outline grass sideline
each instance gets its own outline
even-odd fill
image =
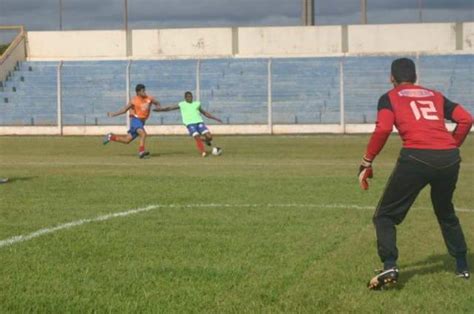
[[[365,286],[374,268],[379,266],[371,217],[397,156],[401,141],[394,134],[374,164],[375,176],[369,191],[359,191],[356,177],[358,165],[369,136],[217,136],[216,141],[225,151],[221,157],[199,158],[192,140],[186,137],[151,137],[148,146],[154,156],[142,161],[136,157],[136,144],[102,146],[99,137],[0,137],[0,177],[11,177],[11,182],[0,186],[0,240],[69,222],[155,205],[163,206],[129,216],[88,223],[23,242],[0,248],[0,312],[335,312],[470,312],[474,307],[474,280],[458,280],[453,276],[454,263],[447,253],[425,189],[399,230],[401,282],[395,290],[371,293]],[[462,148],[463,163],[454,203],[460,208],[474,208],[474,141],[471,135]],[[458,212],[469,247],[474,249],[474,212]],[[470,253],[470,262],[474,265],[474,255]]]

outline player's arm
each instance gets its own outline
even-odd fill
[[[130,101],[125,107],[120,110],[116,112],[109,112],[107,113],[108,117],[114,117],[125,113],[133,107],[133,105]]]
[[[155,108],[156,109],[160,109],[161,107],[161,105],[159,101],[154,98],[151,99],[151,104],[153,104]],[[156,111],[160,111],[158,110],[153,110]]]
[[[171,105],[173,106],[161,107],[161,106],[154,109],[152,110],[158,112],[163,112],[177,110],[179,109],[179,105]]]
[[[461,106],[461,105],[454,103],[445,97],[444,98],[444,106],[445,118],[450,120],[457,124],[452,134],[457,146],[460,147],[464,141],[468,134],[473,124],[473,118],[470,113]]]
[[[385,94],[379,99],[377,116],[375,129],[369,141],[364,158],[368,160],[373,161],[377,155],[381,152],[393,129],[395,118],[390,101],[388,94]]]
[[[375,130],[372,134],[367,147],[365,155],[363,157],[359,170],[359,183],[362,189],[367,190],[369,185],[367,179],[373,177],[372,163],[375,158],[380,152],[382,150],[392,131],[395,119],[388,94],[384,94],[379,100],[377,117]]]
[[[208,112],[201,108],[199,108],[200,113],[204,115],[206,117],[210,119],[214,120],[218,122],[222,123],[224,122],[220,119],[214,116]]]

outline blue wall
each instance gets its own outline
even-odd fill
[[[268,97],[267,80],[267,60],[261,59],[245,59],[241,60],[229,59],[222,60],[206,60],[201,62],[200,69],[200,84],[202,106],[207,110],[218,116],[225,121],[232,124],[263,124],[267,123],[267,101]]]
[[[271,70],[273,122],[277,124],[320,124],[340,122],[340,68],[343,66],[345,111],[345,123],[372,123],[375,119],[378,98],[390,88],[390,65],[395,56],[362,57],[282,58],[271,59]],[[135,84],[142,83],[147,86],[147,92],[155,97],[164,105],[175,104],[182,100],[185,91],[191,91],[196,95],[199,74],[200,98],[204,108],[231,124],[261,124],[267,122],[268,81],[268,59],[213,59],[209,60],[190,60],[132,61],[130,69],[130,95],[134,95]],[[64,125],[123,125],[125,118],[107,118],[107,111],[117,111],[126,104],[126,73],[127,61],[83,61],[79,62],[64,62],[61,74],[62,78],[63,121]],[[58,62],[23,62],[0,89],[0,125],[52,125],[56,124],[57,80]],[[462,103],[469,111],[474,112],[474,55],[445,55],[441,56],[420,56],[417,62],[420,83],[429,88],[440,90],[452,101]],[[147,124],[181,124],[179,112],[153,113]]]
[[[272,93],[273,115],[274,123],[287,124],[302,123],[309,124],[332,123],[339,123],[340,117],[340,58],[308,58],[306,59],[276,59],[272,60]]]

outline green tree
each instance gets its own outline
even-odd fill
[[[0,55],[1,55],[5,52],[9,45],[10,44],[0,44]]]

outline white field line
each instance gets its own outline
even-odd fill
[[[128,210],[123,212],[113,213],[96,217],[97,218],[82,219],[62,224],[52,227],[40,229],[34,232],[24,235],[20,235],[5,239],[0,241],[0,248],[10,246],[14,244],[27,241],[44,235],[53,233],[61,230],[68,229],[85,224],[93,222],[99,222],[109,220],[118,217],[123,217],[153,210],[159,208],[236,208],[251,208],[266,207],[270,208],[274,207],[303,208],[341,208],[361,210],[371,209],[375,209],[375,206],[363,206],[347,204],[300,204],[296,203],[280,204],[221,204],[211,203],[209,204],[189,204],[185,205],[173,204],[152,205],[141,208]],[[474,209],[460,209],[460,208],[455,211],[464,212],[474,212]]]
[[[13,244],[30,240],[43,235],[53,233],[60,230],[67,229],[78,226],[88,223],[108,220],[117,217],[121,217],[130,215],[154,209],[158,207],[157,205],[147,207],[116,213],[99,216],[95,218],[87,219],[82,219],[48,228],[41,229],[29,234],[16,236],[0,241],[0,248],[5,246],[9,246]]]

